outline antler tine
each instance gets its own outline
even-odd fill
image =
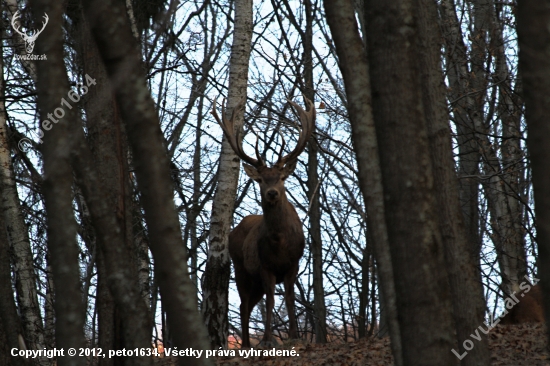
[[[231,120],[227,120],[225,112],[225,97],[222,104],[222,118],[219,117],[216,111],[217,99],[216,97],[213,104],[212,114],[222,129],[230,145],[239,158],[243,160],[253,166],[258,167],[265,165],[262,159],[258,160],[252,158],[245,153],[242,148],[242,144],[239,137],[240,133],[240,130],[235,131],[234,126],[235,115],[236,111],[244,106],[245,99],[238,104],[233,110],[232,113]]]
[[[294,107],[298,114],[300,118],[302,129],[301,129],[297,144],[294,150],[284,157],[279,159],[278,164],[283,165],[290,161],[294,160],[302,153],[306,146],[309,139],[313,132],[315,123],[316,112],[314,104],[308,98],[304,97],[304,99],[310,110],[306,111],[300,106],[296,103],[292,101],[287,99],[290,104]]]
[[[286,145],[286,143],[283,136],[279,130],[279,134],[282,142],[281,143],[281,147],[278,155],[278,159],[276,165],[280,165],[281,161],[283,157],[282,155],[284,151],[284,149]]]
[[[266,165],[261,156],[258,145],[259,143],[259,137],[253,127],[251,129],[254,134],[256,137],[255,148],[255,152],[259,165],[263,166]]]

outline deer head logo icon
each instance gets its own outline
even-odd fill
[[[32,53],[34,48],[35,42],[37,38],[42,32],[45,28],[48,22],[49,18],[45,12],[44,16],[44,20],[43,25],[41,30],[37,31],[29,31],[29,33],[23,32],[20,31],[20,27],[17,27],[15,21],[21,17],[20,11],[16,11],[12,18],[11,24],[13,28],[17,33],[21,35],[21,36],[25,42],[25,47],[28,54]]]

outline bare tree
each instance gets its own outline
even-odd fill
[[[436,25],[437,13],[436,4],[429,0],[425,1],[417,1],[418,16],[419,52],[420,69],[423,77],[422,90],[423,102],[426,119],[432,164],[436,189],[437,209],[440,229],[445,250],[445,260],[449,275],[453,308],[454,324],[456,330],[458,344],[462,345],[484,320],[485,307],[482,284],[478,279],[477,256],[471,256],[470,246],[458,195],[459,190],[452,152],[451,131],[449,123],[449,115],[445,104],[444,81],[441,65],[441,49],[439,29]],[[465,365],[488,365],[490,361],[487,343],[487,338],[483,337],[461,362]]]
[[[331,28],[339,57],[339,63],[346,85],[348,108],[352,128],[353,140],[359,167],[359,183],[365,202],[367,213],[368,230],[372,231],[371,236],[377,261],[385,310],[385,314],[392,340],[392,349],[396,365],[402,365],[402,359],[401,338],[397,316],[393,267],[388,240],[387,228],[384,216],[383,188],[375,126],[372,112],[369,69],[366,53],[360,38],[351,1],[332,2],[326,1],[325,5],[327,20]],[[341,24],[348,24],[344,28]]]
[[[133,155],[137,181],[140,192],[150,239],[150,248],[155,261],[155,271],[171,331],[174,338],[174,344],[181,348],[206,349],[207,345],[203,326],[198,318],[193,287],[188,274],[185,249],[181,236],[180,226],[173,202],[173,184],[170,178],[170,170],[168,157],[162,143],[163,139],[157,112],[146,84],[137,46],[121,3],[110,1],[95,2],[84,1],[84,8],[93,35],[107,70],[126,129]],[[207,359],[187,359],[186,364],[201,365],[210,363]],[[105,19],[107,13],[111,18]]]
[[[69,134],[69,125],[75,123],[76,116],[73,109],[66,110],[59,104],[69,91],[69,85],[64,65],[61,21],[64,10],[63,4],[46,0],[37,0],[33,2],[36,17],[48,9],[55,25],[45,29],[37,44],[37,52],[49,54],[49,61],[37,65],[38,108],[41,116],[42,128],[50,133],[45,137],[44,156],[44,196],[47,215],[48,235],[48,248],[55,289],[54,309],[56,314],[55,331],[55,343],[57,347],[79,349],[85,346],[84,330],[84,312],[81,293],[78,259],[79,250],[76,241],[76,225],[72,205],[72,193],[73,177],[70,162],[70,153],[73,147]],[[75,359],[64,357],[58,359],[59,365],[84,365],[86,361],[82,356]],[[55,118],[50,118],[52,111]]]
[[[210,227],[208,257],[202,285],[203,294],[202,307],[202,312],[208,331],[212,347],[216,348],[220,346],[226,347],[228,331],[227,317],[228,301],[228,290],[230,270],[230,263],[228,247],[228,239],[232,218],[237,188],[239,172],[239,162],[228,141],[224,137],[220,157],[217,187],[213,202]],[[235,129],[242,130],[244,113],[242,109],[233,111],[236,106],[246,100],[252,31],[252,0],[235,0],[235,21],[229,71],[229,82],[227,104],[228,108],[227,113],[235,113]]]

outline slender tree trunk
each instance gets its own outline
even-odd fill
[[[382,182],[382,177],[378,152],[378,145],[373,117],[371,100],[369,67],[366,54],[359,34],[351,1],[347,0],[331,1],[326,0],[324,4],[328,22],[333,36],[345,85],[354,147],[358,164],[359,185],[364,198],[367,214],[367,228],[372,231],[372,242],[377,263],[380,282],[381,296],[384,300],[384,308],[391,338],[392,351],[396,365],[403,365],[401,338],[397,316],[394,274],[385,219]]]
[[[424,80],[420,76],[418,39],[420,35],[416,23],[420,17],[413,1],[401,0],[390,1],[370,0],[366,3],[367,37],[373,100],[373,112],[378,140],[382,175],[384,186],[385,213],[394,271],[401,334],[403,362],[408,365],[455,365],[458,360],[450,351],[456,344],[452,327],[452,316],[448,278],[443,256],[444,250],[437,218],[434,185],[422,92]]]
[[[369,263],[371,256],[367,249],[363,249],[363,256],[361,264],[362,273],[361,282],[361,290],[359,294],[359,301],[358,330],[358,335],[360,339],[366,337],[366,333],[367,317],[366,310],[368,305],[369,295]],[[371,316],[375,317],[375,313]]]
[[[475,257],[470,256],[469,245],[458,195],[458,182],[454,169],[450,126],[445,97],[445,89],[441,65],[440,44],[441,39],[437,22],[437,4],[430,0],[418,0],[416,6],[420,15],[418,19],[419,41],[419,68],[425,81],[422,85],[422,93],[426,118],[434,178],[438,208],[439,224],[445,250],[446,266],[449,272],[453,309],[458,344],[462,345],[484,320],[485,302],[480,301],[483,297],[483,288],[477,277]],[[467,355],[462,361],[462,365],[489,365],[490,360],[486,337],[482,337],[480,341]]]
[[[199,201],[201,192],[201,145],[202,123],[202,119],[201,114],[198,116],[195,131],[195,148],[193,158],[193,164],[194,168],[193,173],[193,195],[191,201],[191,208],[189,218],[190,242],[191,268],[191,278],[195,287],[198,291],[198,248],[199,244],[198,240],[197,223],[197,219],[200,214],[200,208]],[[199,110],[202,110],[204,98],[200,97],[200,105]]]
[[[44,308],[44,336],[46,348],[47,347],[55,348],[55,310],[54,306],[55,300],[55,286],[53,278],[53,273],[50,261],[48,258],[48,263],[46,267],[46,292]]]
[[[550,113],[550,102],[548,98],[550,94],[550,50],[547,46],[550,42],[550,0],[519,0],[517,14],[517,28],[519,47],[519,66],[523,81],[525,109],[528,131],[527,144],[530,156],[533,178],[537,232],[537,241],[539,253],[538,262],[538,268],[544,295],[544,304],[547,325],[550,320],[550,192],[550,140],[550,125],[547,120]]]
[[[192,348],[197,350],[208,348],[204,327],[198,316],[195,299],[195,291],[189,277],[184,243],[181,237],[181,230],[173,199],[173,186],[170,176],[169,160],[163,145],[163,138],[158,116],[147,86],[138,48],[127,20],[123,4],[113,0],[84,0],[84,9],[113,86],[134,158],[135,172],[143,206],[150,240],[150,247],[155,263],[155,276],[158,280],[160,291],[175,345],[180,349]],[[188,358],[179,362],[183,365],[201,365],[210,364],[209,359],[198,359]]]
[[[446,51],[451,89],[451,99],[457,101],[454,113],[457,123],[460,161],[459,170],[461,186],[461,199],[471,243],[475,243],[471,250],[478,259],[481,246],[481,237],[479,233],[478,194],[479,178],[479,163],[481,156],[483,174],[489,178],[481,181],[483,186],[491,218],[492,240],[497,250],[497,256],[501,273],[503,291],[508,294],[518,290],[521,279],[526,273],[526,261],[522,225],[523,216],[520,207],[517,189],[519,182],[516,165],[510,170],[507,165],[511,157],[507,152],[513,144],[517,145],[518,137],[510,135],[513,123],[506,117],[501,117],[503,124],[503,144],[502,159],[498,154],[498,147],[491,142],[488,135],[492,133],[491,127],[485,123],[484,110],[485,97],[488,80],[486,69],[486,64],[489,53],[496,54],[497,75],[503,77],[503,66],[505,62],[498,48],[490,50],[488,41],[491,30],[493,48],[499,41],[499,34],[496,30],[494,4],[492,0],[472,0],[473,35],[470,60],[463,41],[454,3],[450,0],[444,0],[441,5],[443,26],[446,36]],[[501,88],[501,106],[507,105]],[[469,63],[471,70],[466,69]]]
[[[208,331],[211,346],[216,348],[220,346],[226,347],[228,334],[228,292],[230,269],[230,260],[228,248],[228,235],[230,231],[240,168],[239,160],[224,136],[222,146],[218,171],[218,183],[213,202],[210,231],[208,255],[202,286],[203,293],[202,312]],[[235,0],[235,27],[229,67],[229,85],[227,105],[227,117],[231,116],[232,111],[238,104],[246,99],[252,31],[252,0]],[[242,129],[245,110],[241,109],[235,115],[235,128]]]
[[[13,291],[11,279],[11,273],[8,238],[3,215],[0,215],[0,295],[0,325],[0,341],[3,342],[0,346],[0,364],[10,366],[22,366],[28,364],[28,360],[23,357],[11,357],[10,352],[12,348],[20,348],[18,339],[23,333],[23,331],[13,295]],[[0,191],[4,188],[0,185]],[[0,64],[2,59],[0,56]],[[0,74],[2,69],[0,66]]]
[[[45,28],[36,44],[37,52],[48,56],[47,61],[37,64],[37,79],[38,105],[43,127],[47,132],[44,138],[44,170],[45,176],[43,188],[47,218],[48,248],[55,290],[54,310],[56,315],[55,328],[56,347],[66,349],[73,348],[78,349],[85,346],[84,331],[85,310],[82,301],[78,254],[79,250],[76,242],[77,228],[72,205],[73,195],[72,191],[73,175],[69,159],[72,148],[72,142],[68,135],[69,125],[75,123],[76,117],[74,109],[60,107],[60,101],[68,95],[69,84],[64,63],[62,21],[64,7],[62,3],[46,0],[37,0],[32,2],[34,6],[34,16],[38,18],[47,10],[52,20],[52,26]],[[58,357],[57,365],[86,365],[86,358]],[[49,122],[52,110],[55,114],[54,125]],[[61,117],[58,112],[61,108],[64,112]],[[50,130],[45,126],[50,124]]]
[[[326,343],[327,339],[325,296],[323,282],[323,258],[321,230],[320,190],[318,172],[318,147],[314,136],[311,136],[308,146],[308,159],[307,172],[308,178],[307,183],[310,209],[309,212],[309,233],[311,242],[310,249],[312,253],[313,269],[314,305],[315,321],[314,326],[316,339],[316,343]],[[313,82],[313,19],[314,17],[311,0],[304,0],[306,24],[305,32],[301,33],[304,51],[303,53],[304,75],[304,96],[314,102],[315,93]]]
[[[36,289],[36,278],[28,231],[21,208],[17,191],[10,146],[8,139],[7,117],[5,107],[5,85],[3,71],[3,51],[0,55],[0,185],[2,185],[1,196],[1,206],[9,242],[11,257],[14,265],[17,294],[17,300],[26,344],[29,349],[42,349],[44,345],[44,333]]]
[[[457,10],[453,0],[442,0],[440,7],[441,26],[444,34],[445,46],[445,55],[447,66],[449,85],[449,99],[456,102],[452,104],[455,123],[458,132],[457,136],[459,155],[458,172],[459,178],[459,198],[463,213],[468,239],[471,246],[470,252],[478,266],[480,261],[481,239],[479,225],[479,172],[480,150],[476,132],[472,119],[477,117],[479,113],[476,110],[473,94],[474,88],[483,88],[483,79],[480,74],[476,74],[477,78],[472,80],[468,68],[468,56],[466,46],[463,41],[463,37],[460,24],[457,17]],[[477,54],[481,51],[477,46],[472,53]],[[478,270],[478,280],[481,281],[481,272]],[[475,71],[483,73],[483,67]]]

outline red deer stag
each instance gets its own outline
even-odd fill
[[[265,330],[261,343],[266,346],[271,344],[271,323],[274,300],[275,285],[284,281],[285,293],[285,300],[289,318],[289,337],[298,338],[297,326],[294,308],[295,304],[294,285],[299,267],[299,261],[303,254],[305,241],[301,222],[294,207],[287,199],[284,182],[295,169],[298,157],[304,149],[314,129],[316,112],[312,102],[305,98],[309,110],[307,112],[294,102],[288,101],[296,110],[300,118],[302,127],[295,150],[283,157],[284,139],[277,163],[271,167],[267,167],[258,150],[258,140],[255,147],[256,160],[244,153],[238,131],[234,130],[234,118],[235,110],[242,108],[242,104],[234,109],[231,120],[225,119],[225,109],[222,104],[222,122],[216,112],[215,102],[213,115],[222,128],[232,148],[240,159],[247,163],[242,165],[246,174],[260,185],[261,201],[263,215],[248,215],[240,223],[229,235],[229,252],[234,264],[236,283],[241,301],[240,312],[242,327],[242,347],[250,347],[249,332],[249,319],[253,308],[266,293],[267,310]]]

